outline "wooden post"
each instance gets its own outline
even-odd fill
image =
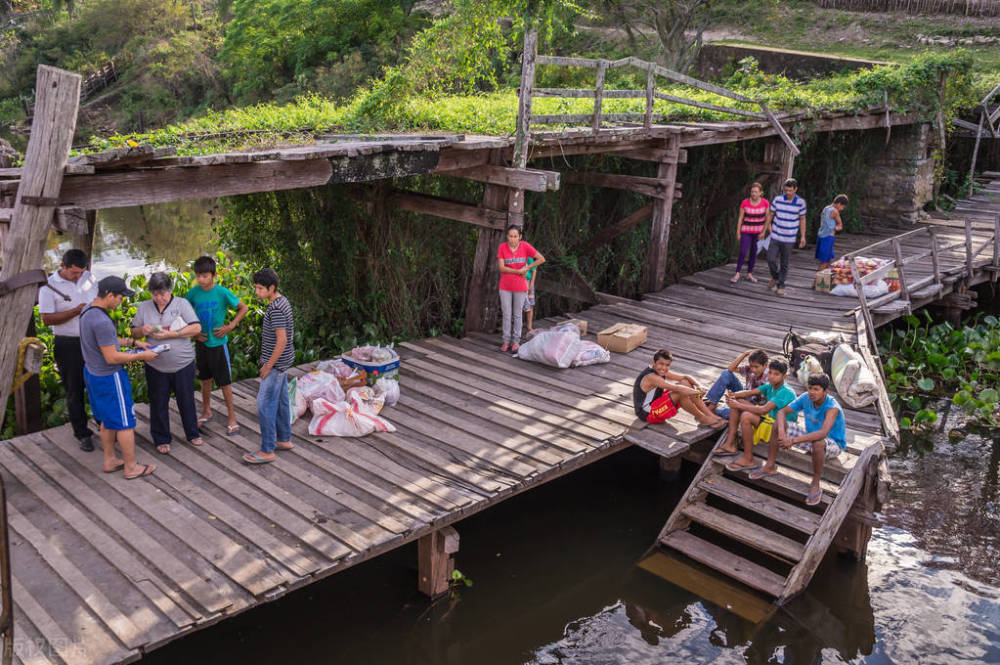
[[[41,430],[42,426],[41,392],[39,374],[34,374],[15,390],[14,394],[15,410],[15,434],[19,436]],[[36,331],[33,315],[26,331],[26,336],[34,338]]]
[[[537,28],[531,27],[525,34],[522,58],[522,70],[513,161],[514,168],[522,169],[526,167],[530,136],[530,124],[533,88],[534,90],[538,34]]]
[[[607,67],[607,61],[602,59],[598,62],[595,84],[595,90],[594,113],[592,121],[592,130],[594,135],[597,136],[600,129],[605,75]]]
[[[939,286],[941,285],[941,275],[939,266],[938,245],[938,240],[935,228],[931,227],[927,227],[930,238],[931,250],[931,256],[932,268],[934,279],[934,283]],[[998,222],[1000,222],[1000,217],[998,217]]]
[[[448,591],[451,577],[454,567],[454,555],[459,549],[459,535],[453,527],[448,526],[420,538],[418,542],[418,587],[420,592],[432,598],[439,596]]]
[[[791,177],[794,169],[795,154],[791,152],[786,144],[781,139],[774,139],[765,144],[764,162],[773,165],[779,173],[780,177],[773,182],[770,188],[771,199],[781,195],[784,181]]]
[[[862,279],[856,265],[854,255],[848,255],[847,257],[851,271],[853,280],[859,299],[861,309],[866,325],[866,331],[872,344],[872,348],[877,348],[877,341],[874,323],[868,305],[866,296],[864,292]]]
[[[504,230],[481,228],[479,232],[466,303],[465,332],[492,332],[499,316],[499,301],[497,289],[499,278],[496,256],[497,249],[504,238]],[[483,208],[506,211],[509,205],[509,188],[501,185],[487,184],[484,191]],[[502,163],[501,151],[495,150],[490,153],[490,164]]]
[[[965,221],[965,238],[966,258],[967,278],[971,279],[974,273],[974,257],[972,247],[972,219],[967,217]]]
[[[69,153],[76,123],[81,79],[79,75],[44,65],[38,67],[36,82],[37,95],[32,126],[10,228],[5,235],[2,251],[3,279],[9,279],[23,272],[40,269],[46,240],[60,192],[64,169]],[[32,316],[38,285],[29,285],[0,298],[0,306],[5,314],[0,319],[0,427],[3,423],[6,405],[16,365],[18,346]]]
[[[670,228],[678,165],[679,151],[679,138],[674,134],[667,141],[667,149],[670,156],[658,166],[657,179],[661,181],[666,189],[665,196],[654,200],[650,242],[648,250],[644,290],[648,292],[655,292],[663,289],[665,276],[665,265],[668,251]]]
[[[974,191],[974,176],[981,136],[984,128],[985,118],[987,111],[985,105],[981,110],[976,137],[975,138],[974,149],[971,161],[969,176],[969,189],[968,196],[972,198]]]
[[[993,282],[997,281],[998,276],[1000,269],[1000,214],[998,214],[994,223],[993,248],[993,256],[992,265],[994,269],[991,278]]]
[[[73,241],[73,247],[82,251],[86,254],[89,260],[92,260],[92,256],[97,222],[97,210],[87,210],[85,214],[86,218],[87,232],[85,233],[74,234]]]
[[[900,286],[900,295],[907,303],[910,301],[908,289],[905,279],[903,259],[900,244],[898,238],[893,238],[891,243],[894,254],[895,263]],[[910,305],[907,304],[906,310],[907,314],[911,313]]]
[[[643,127],[647,129],[651,128],[654,102],[655,74],[653,67],[651,65],[647,71],[647,77],[645,93],[646,97],[646,104]]]

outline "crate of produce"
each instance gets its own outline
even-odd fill
[[[349,352],[342,354],[341,359],[351,367],[364,370],[373,381],[383,377],[397,377],[400,366],[400,358],[394,349],[386,347],[358,347]]]

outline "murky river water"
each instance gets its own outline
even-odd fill
[[[907,445],[892,458],[893,495],[874,534],[865,565],[828,555],[806,593],[765,621],[751,621],[731,611],[636,567],[694,473],[687,466],[678,481],[664,482],[651,455],[640,450],[626,451],[461,522],[458,566],[475,584],[432,606],[416,592],[416,548],[412,544],[155,651],[143,661],[154,664],[243,662],[247,664],[408,663],[423,665],[736,663],[1000,663],[1000,505],[998,497],[999,441],[977,434],[951,440],[941,433],[930,452],[918,453],[919,444]],[[217,245],[210,224],[211,201],[103,212],[94,254],[98,276],[181,266]]]

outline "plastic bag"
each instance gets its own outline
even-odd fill
[[[385,347],[376,347],[371,353],[371,362],[376,363],[386,363],[392,361],[395,356],[394,352],[390,349]]]
[[[399,381],[383,377],[378,379],[374,385],[377,394],[382,394],[386,406],[393,406],[399,401],[400,395],[400,390]]]
[[[330,402],[321,398],[313,403],[314,416],[309,426],[309,435],[320,436],[360,437],[375,431],[386,432],[394,432],[395,428],[391,423],[379,417],[363,413],[347,402]]]
[[[809,355],[803,359],[796,373],[796,377],[802,385],[807,385],[808,378],[813,374],[823,373],[823,369],[821,363],[815,356]]]
[[[530,340],[521,345],[516,357],[520,359],[527,360],[561,368],[567,368],[571,366],[575,354],[574,349],[579,340],[579,329],[573,324],[570,330],[543,330]]]
[[[573,357],[571,367],[579,367],[610,362],[611,358],[611,353],[593,341],[580,340],[573,346]]]
[[[877,401],[877,386],[873,375],[863,357],[846,344],[840,344],[833,353],[832,376],[833,382],[839,395],[847,405],[856,408],[866,406]]]
[[[327,372],[313,371],[298,378],[297,383],[295,409],[296,413],[311,405],[317,398],[323,398],[333,402],[345,400],[345,395],[336,377]]]
[[[354,348],[350,354],[354,360],[365,362],[372,362],[372,354],[376,349],[377,347],[370,345],[362,345]]]
[[[762,252],[766,253],[769,247],[771,240],[771,236],[769,235],[762,240],[758,241],[757,248],[758,254]]]
[[[371,387],[365,386],[351,388],[347,393],[347,400],[359,411],[373,415],[377,415],[383,408],[385,401],[384,395],[378,393]]]
[[[298,393],[297,386],[298,378],[292,378],[288,383],[289,402],[292,407],[290,418],[290,422],[292,423],[304,414],[308,407],[307,402],[303,399],[300,400]]]
[[[356,370],[338,358],[338,359],[323,361],[317,364],[316,370],[329,373],[341,379],[348,378],[354,374]]]

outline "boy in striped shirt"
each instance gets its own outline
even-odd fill
[[[771,277],[769,288],[776,289],[777,295],[785,295],[785,282],[788,272],[790,254],[798,236],[798,248],[805,248],[806,238],[806,202],[797,195],[797,180],[790,178],[783,183],[783,195],[772,200],[764,232],[766,234],[770,233],[770,242],[767,252],[767,259]]]

